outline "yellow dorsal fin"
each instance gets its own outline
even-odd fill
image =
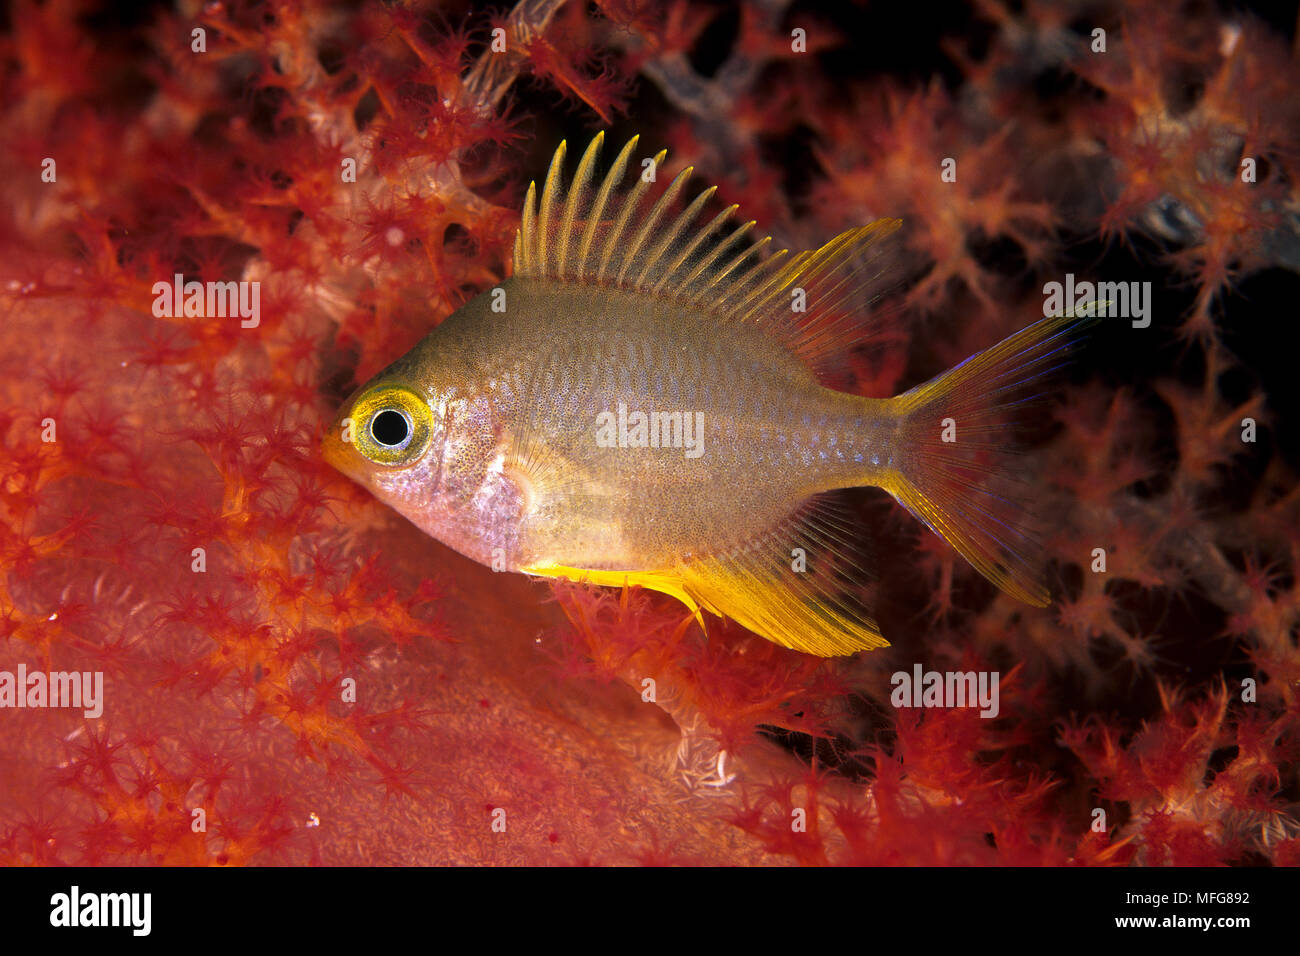
[[[718,232],[737,207],[731,207],[704,226],[694,224],[716,189],[707,189],[667,222],[692,171],[686,168],[663,187],[656,176],[668,153],[664,149],[644,163],[631,163],[639,137],[628,140],[603,178],[592,177],[605,136],[601,131],[588,143],[570,184],[562,182],[567,143],[561,142],[553,157],[539,199],[536,184],[530,184],[515,245],[514,275],[522,277],[572,279],[665,294],[691,302],[708,296],[710,288],[768,243],[771,239],[746,240],[754,222],[746,223],[723,238]]]
[[[730,205],[703,225],[698,220],[717,189],[710,186],[682,207],[682,194],[693,169],[685,168],[664,187],[651,175],[665,162],[666,150],[643,163],[633,162],[638,136],[626,143],[603,178],[594,176],[605,135],[601,132],[588,143],[570,183],[563,182],[567,143],[557,147],[539,197],[536,182],[529,187],[515,244],[515,276],[591,282],[670,298],[696,306],[714,322],[752,323],[782,341],[814,371],[824,371],[827,359],[843,353],[870,332],[867,307],[898,275],[881,241],[898,227],[899,220],[882,220],[841,233],[823,246],[791,257],[787,249],[771,250],[771,236],[753,237],[754,221],[728,225],[738,207]]]

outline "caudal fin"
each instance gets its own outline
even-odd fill
[[[963,555],[978,571],[1004,591],[1029,605],[1044,606],[1051,600],[1043,575],[1041,489],[1027,481],[1015,442],[1019,421],[1031,403],[1042,395],[1045,375],[1064,364],[1068,350],[1094,318],[1071,315],[1044,319],[938,377],[891,400],[892,409],[902,419],[893,456],[894,468],[880,484]]]

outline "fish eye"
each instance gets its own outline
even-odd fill
[[[372,439],[387,448],[401,448],[410,438],[412,431],[409,421],[401,411],[396,409],[382,409],[371,418],[370,429]]]
[[[415,391],[404,386],[386,384],[372,388],[360,396],[353,405],[351,418],[354,423],[356,448],[365,458],[377,464],[398,467],[408,465],[420,458],[429,444],[433,416],[427,401]]]

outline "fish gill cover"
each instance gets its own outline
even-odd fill
[[[1300,87],[1294,20],[1194,3],[985,3],[909,13],[847,4],[527,1],[492,15],[455,4],[183,2],[142,6],[124,17],[109,3],[19,0],[8,9],[0,53],[0,843],[4,864],[592,863],[1293,864],[1299,862],[1300,519],[1293,336],[1300,264]],[[869,594],[891,648],[826,661],[782,648],[710,615],[701,626],[671,597],[495,574],[430,539],[321,462],[317,443],[340,401],[469,299],[508,276],[523,194],[562,137],[581,143],[597,128],[669,149],[666,176],[686,166],[793,250],[883,217],[902,218],[898,318],[849,358],[840,387],[878,397],[909,389],[1048,314],[1094,297],[1111,305],[1023,461],[1050,513],[1050,608],[1028,608],[995,588],[881,493],[854,491],[843,504],[877,572]]]

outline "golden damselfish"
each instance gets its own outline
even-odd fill
[[[1070,316],[1044,319],[926,384],[891,399],[869,399],[823,386],[831,362],[871,332],[870,303],[891,280],[887,237],[900,223],[886,219],[842,233],[820,248],[791,255],[750,237],[753,221],[732,228],[735,205],[704,222],[710,188],[687,203],[680,199],[690,168],[662,188],[641,172],[661,167],[666,153],[633,165],[635,138],[622,149],[605,177],[595,177],[603,133],[588,145],[568,186],[562,183],[566,146],[558,147],[539,199],[531,185],[516,239],[512,277],[455,312],[345,403],[325,440],[326,459],[438,540],[495,569],[658,589],[699,610],[725,615],[779,645],[826,657],[886,644],[864,607],[851,554],[853,529],[832,518],[825,496],[839,488],[872,485],[889,491],[1000,588],[1031,605],[1048,603],[1029,527],[1026,488],[1008,464],[1007,432],[1027,383],[1056,364],[1083,322]]]

